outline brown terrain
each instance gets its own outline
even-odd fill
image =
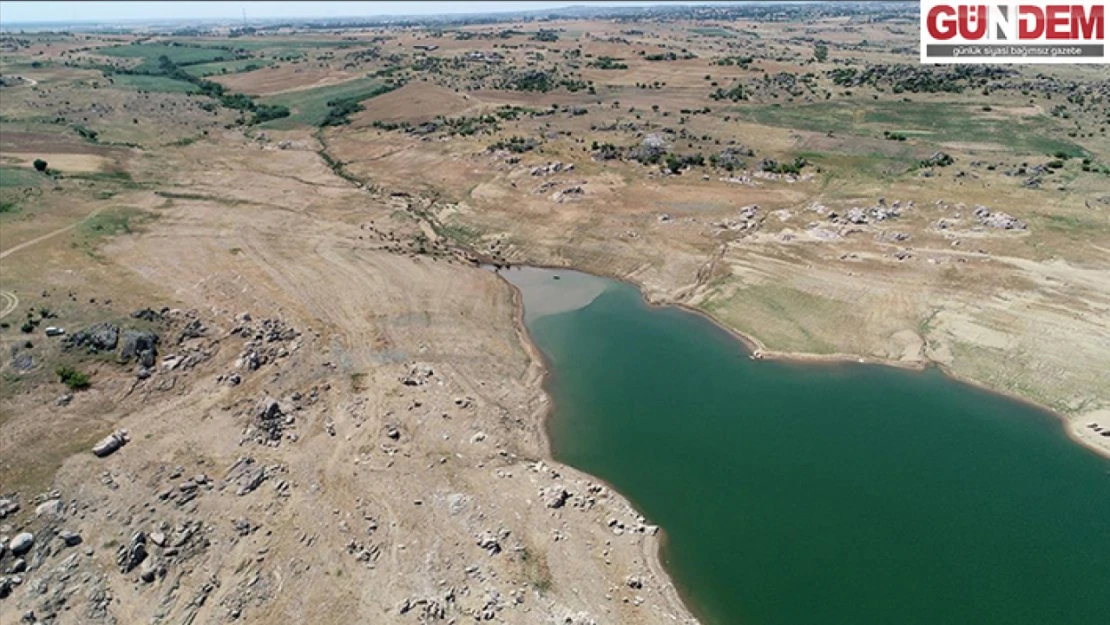
[[[1063,66],[968,77],[916,66],[916,21],[862,22],[850,16],[805,20],[569,20],[542,23],[555,40],[530,23],[473,24],[457,30],[362,28],[339,34],[289,33],[230,39],[79,34],[5,35],[0,53],[0,262],[0,375],[0,622],[69,623],[384,622],[693,623],[658,561],[659,530],[601,482],[553,460],[545,442],[543,368],[524,335],[516,292],[478,262],[565,266],[632,281],[653,301],[695,308],[750,340],[762,357],[855,358],[916,367],[934,364],[961,378],[1050,408],[1092,449],[1110,449],[1110,145],[1106,140],[1108,89],[1098,72]],[[172,52],[186,70],[194,52],[230,42],[271,67],[218,75],[225,90],[288,108],[289,116],[262,121],[169,75],[120,72],[157,61],[165,41],[183,40]],[[853,85],[833,70],[897,69]],[[394,89],[384,94],[359,91],[367,79]],[[109,435],[118,436],[103,457],[90,450]],[[815,61],[815,41],[826,42],[829,58]],[[744,97],[709,96],[740,84]]]

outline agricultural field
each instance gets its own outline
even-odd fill
[[[388,91],[390,87],[379,80],[368,78],[361,78],[324,86],[297,90],[264,97],[259,99],[262,104],[285,106],[291,111],[289,117],[265,123],[263,127],[278,128],[313,127],[320,126],[326,120],[335,103],[345,101],[358,103],[366,101]]]
[[[115,46],[98,49],[97,53],[111,58],[122,59],[132,59],[140,61],[138,68],[152,70],[157,68],[158,60],[164,56],[179,65],[192,65],[226,60],[232,55],[228,52],[220,49],[173,45],[140,44],[136,45]]]
[[[189,75],[201,78],[234,73],[255,71],[269,65],[269,63],[251,58],[252,59],[242,59],[234,61],[218,61],[210,63],[204,63],[188,65],[185,70]]]
[[[568,267],[634,283],[653,304],[676,304],[705,313],[768,357],[865,360],[915,368],[931,367],[1056,412],[1076,438],[1110,452],[1088,423],[1110,428],[1110,87],[1099,66],[924,66],[918,63],[916,4],[753,4],[608,13],[591,10],[446,21],[190,25],[0,33],[0,440],[0,499],[20,504],[4,521],[48,531],[50,492],[85,498],[72,522],[94,554],[71,561],[80,572],[51,577],[42,596],[18,587],[0,603],[0,622],[15,622],[30,609],[45,622],[350,622],[446,622],[695,623],[657,562],[659,538],[621,495],[549,457],[542,364],[522,338],[517,295],[482,265]],[[110,456],[93,456],[91,446],[122,429],[131,437]],[[552,506],[564,486],[594,502]],[[131,562],[138,531],[153,559]]]

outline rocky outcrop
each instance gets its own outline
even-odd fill
[[[89,354],[94,354],[114,351],[118,345],[120,330],[118,325],[107,323],[98,323],[68,336],[63,340],[63,344],[67,349],[80,348],[85,348]]]

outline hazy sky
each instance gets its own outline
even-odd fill
[[[455,13],[473,13],[557,8],[576,5],[635,6],[678,4],[703,4],[707,2],[675,1],[624,1],[620,0],[595,2],[576,0],[528,2],[522,1],[491,1],[451,2],[447,1],[403,2],[395,1],[351,2],[328,1],[322,2],[238,2],[232,1],[210,2],[197,1],[163,2],[86,1],[78,2],[28,2],[2,0],[0,4],[0,23],[100,21],[109,23],[118,20],[141,20],[223,18],[240,19],[245,8],[247,18],[336,17],[350,17],[392,15],[429,15]]]

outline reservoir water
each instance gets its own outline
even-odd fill
[[[527,331],[548,362],[547,389],[556,405],[547,425],[555,458],[606,480],[666,532],[661,557],[688,605],[706,625],[1093,625],[1110,623],[1110,461],[1069,441],[1060,422],[1041,410],[955,381],[934,370],[916,372],[875,365],[755,361],[737,340],[704,318],[674,307],[649,307],[633,286],[575,272],[522,268],[499,272],[522,291]]]

